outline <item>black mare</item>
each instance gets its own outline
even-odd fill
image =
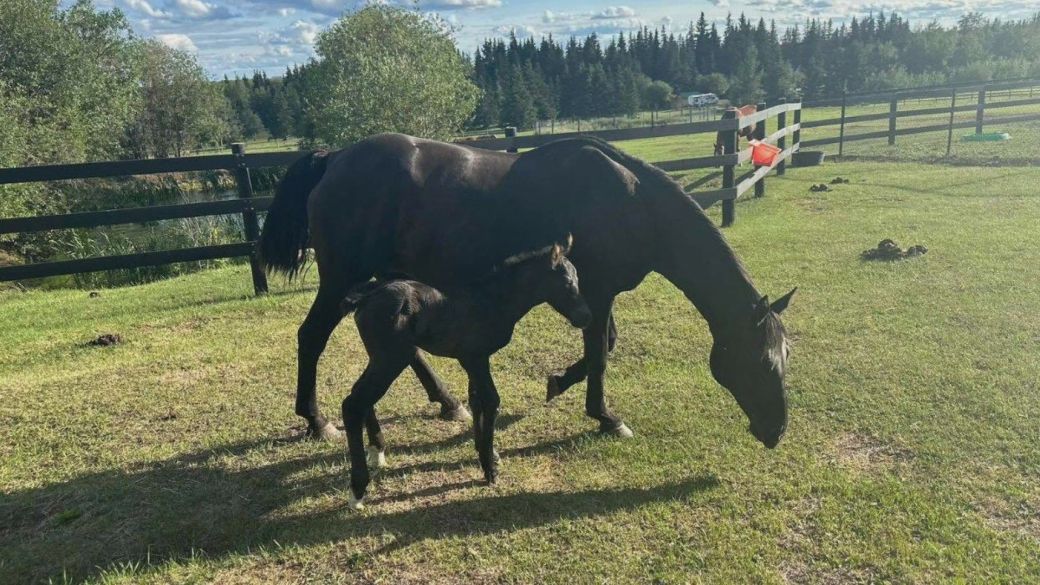
[[[446,293],[419,282],[408,280],[373,281],[349,292],[342,304],[342,314],[355,313],[355,320],[369,359],[368,365],[341,406],[351,464],[350,508],[360,509],[369,480],[369,469],[385,465],[385,445],[374,407],[392,383],[413,360],[419,348],[435,355],[456,358],[465,370],[469,380],[469,402],[473,412],[473,428],[476,451],[486,480],[493,484],[497,476],[498,457],[494,449],[494,426],[500,399],[490,369],[490,357],[510,342],[516,323],[534,307],[546,302],[576,327],[585,327],[591,318],[588,307],[580,295],[576,270],[565,258],[562,246],[556,244],[551,249],[507,260],[501,269],[472,286]],[[366,454],[363,439],[363,425],[367,430],[370,445]]]
[[[563,139],[518,155],[392,134],[374,136],[337,152],[308,154],[288,169],[270,209],[258,249],[267,269],[294,275],[304,266],[306,248],[313,247],[320,278],[318,294],[298,333],[298,371],[296,412],[307,420],[309,432],[318,437],[335,438],[337,431],[320,412],[315,389],[317,362],[342,315],[338,306],[348,290],[379,274],[402,273],[443,290],[466,285],[506,258],[523,251],[541,248],[573,234],[574,246],[568,257],[577,269],[593,321],[584,331],[584,357],[568,370],[571,375],[549,380],[548,395],[580,376],[587,376],[585,410],[605,433],[630,434],[625,424],[606,404],[604,385],[613,301],[617,294],[635,288],[649,272],[658,272],[680,289],[706,321],[714,340],[709,359],[712,376],[731,393],[749,419],[751,433],[766,446],[774,448],[788,426],[784,379],[789,346],[778,314],[787,306],[791,293],[772,304],[760,294],[720,232],[681,186],[662,171],[601,141],[589,138]],[[419,356],[410,363],[431,397],[450,411],[458,405]]]

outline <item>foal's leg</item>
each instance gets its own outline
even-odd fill
[[[592,322],[583,332],[585,353],[585,358],[588,365],[588,380],[586,392],[586,414],[600,422],[600,431],[620,437],[632,437],[632,432],[617,415],[610,411],[606,403],[603,384],[609,343],[609,325],[613,300],[613,296],[605,299],[588,300],[593,317]]]
[[[374,417],[373,407],[385,393],[393,382],[407,366],[410,360],[410,353],[394,352],[390,355],[373,357],[363,373],[353,387],[348,397],[342,402],[342,414],[347,433],[347,443],[351,466],[349,508],[356,510],[363,508],[363,500],[370,478],[363,438],[363,425],[370,414]]]
[[[343,434],[320,413],[316,395],[317,364],[333,331],[342,318],[339,306],[341,300],[352,285],[349,280],[323,275],[317,295],[306,318],[298,331],[298,377],[295,412],[307,420],[307,434],[313,438],[325,440],[342,440]]]
[[[386,466],[385,449],[385,445],[379,422],[375,410],[374,406],[368,413],[365,420],[365,425],[369,441],[369,445],[367,449],[367,467],[371,470],[379,469]]]
[[[474,437],[479,460],[487,482],[493,485],[496,481],[498,473],[498,455],[494,448],[494,427],[500,402],[500,398],[490,372],[489,358],[485,356],[477,359],[464,360],[462,364],[468,375],[470,404],[474,412]]]
[[[585,356],[584,355],[561,374],[551,374],[548,379],[546,399],[547,403],[563,393],[575,384],[581,382],[586,378],[588,370]],[[617,341],[617,331],[612,310],[609,319],[608,342],[608,353],[613,351]]]
[[[448,393],[445,385],[432,369],[421,353],[417,351],[415,356],[410,365],[413,371],[428,394],[429,402],[441,403],[440,418],[450,421],[468,421],[472,418],[469,412],[463,404]]]

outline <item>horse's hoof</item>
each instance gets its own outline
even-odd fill
[[[345,441],[346,437],[345,433],[337,428],[333,423],[327,422],[324,426],[319,429],[308,429],[307,435],[311,440],[326,442],[341,442]]]
[[[442,420],[454,422],[468,422],[472,420],[472,416],[464,404],[460,404],[455,408],[453,409],[449,407],[442,406],[439,416]]]
[[[632,438],[634,435],[633,431],[623,422],[615,427],[607,429],[600,428],[602,433],[619,438]]]
[[[560,387],[559,381],[560,377],[554,374],[548,377],[546,397],[546,403],[550,402],[555,398],[563,393],[563,391]]]
[[[371,470],[377,470],[385,467],[387,463],[386,461],[385,452],[375,447],[369,447],[367,450],[367,467]]]
[[[361,498],[356,498],[352,491],[348,490],[349,493],[348,498],[348,507],[353,511],[362,511],[364,508],[364,502],[363,504],[364,496]]]

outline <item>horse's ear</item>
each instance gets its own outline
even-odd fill
[[[770,310],[775,313],[778,314],[782,313],[788,306],[791,299],[797,290],[797,286],[788,293],[774,302],[770,306]]]
[[[552,267],[558,266],[562,261],[566,253],[566,251],[560,243],[557,243],[553,245],[550,255],[550,260]]]
[[[565,244],[562,251],[563,255],[569,254],[573,246],[573,234],[568,232],[565,242]]]
[[[753,306],[752,319],[754,324],[759,325],[763,322],[770,312],[771,308],[768,296],[764,296]]]

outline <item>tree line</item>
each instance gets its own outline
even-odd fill
[[[812,99],[849,92],[870,91],[944,83],[1040,76],[1040,13],[1029,19],[1016,21],[990,20],[977,13],[965,14],[954,28],[933,23],[914,29],[901,15],[881,13],[835,25],[832,21],[815,19],[780,31],[774,22],[728,17],[721,27],[708,21],[703,13],[680,34],[647,28],[603,39],[594,34],[562,43],[552,37],[485,41],[474,55],[473,79],[483,93],[471,123],[478,128],[505,125],[530,127],[536,119],[588,117],[630,114],[667,104],[669,91],[713,93],[739,103],[797,97]]]

